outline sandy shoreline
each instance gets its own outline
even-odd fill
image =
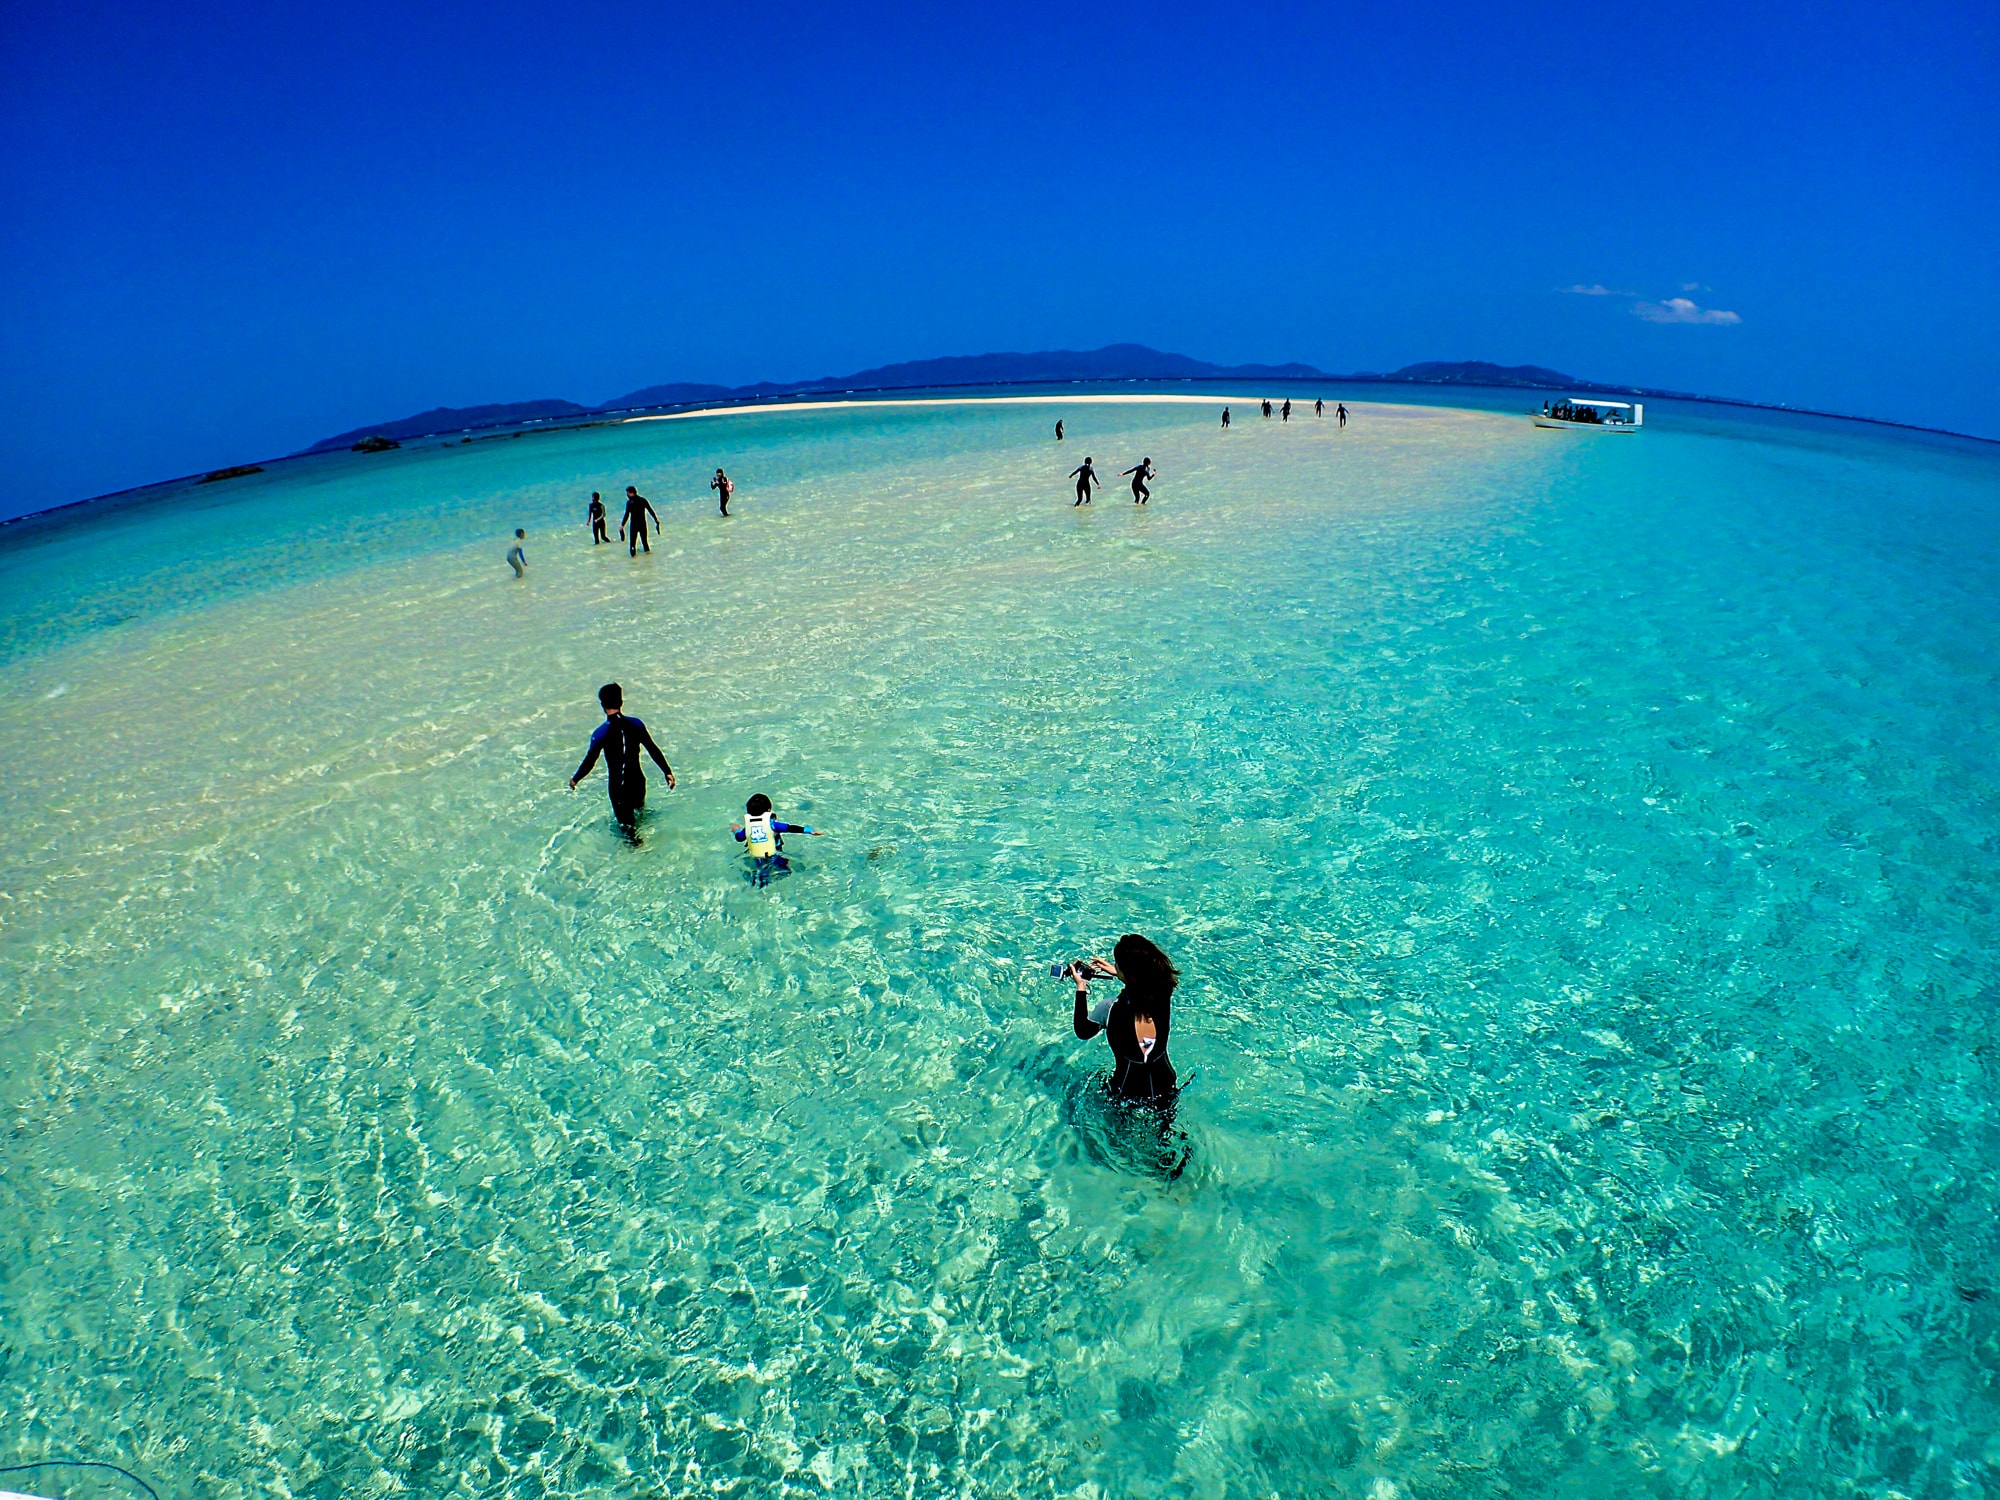
[[[623,423],[790,411],[811,411],[846,408],[879,407],[930,407],[974,404],[1019,405],[1064,404],[1147,404],[1160,403],[1245,405],[1242,395],[1213,395],[1120,393],[1116,394],[1066,394],[936,398],[833,400],[809,402],[778,402],[744,406],[703,408],[694,410],[623,418]],[[1246,403],[1253,408],[1258,404],[1253,398]]]

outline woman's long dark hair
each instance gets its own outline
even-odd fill
[[[1114,950],[1114,958],[1125,985],[1125,994],[1141,1014],[1150,1014],[1149,1006],[1169,1006],[1179,976],[1178,971],[1162,950],[1147,938],[1137,934],[1126,934],[1118,940]]]

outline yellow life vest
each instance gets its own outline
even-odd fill
[[[768,858],[778,853],[777,836],[772,827],[773,813],[746,815],[744,828],[746,848],[754,858]]]

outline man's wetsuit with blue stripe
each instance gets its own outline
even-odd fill
[[[609,715],[592,736],[588,752],[572,778],[573,785],[589,773],[602,753],[606,760],[609,796],[615,816],[622,822],[631,822],[645,805],[647,786],[640,761],[641,750],[648,752],[664,774],[671,777],[672,770],[641,720],[619,712]]]

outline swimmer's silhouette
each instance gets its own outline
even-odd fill
[[[602,755],[606,761],[610,799],[615,821],[630,841],[637,843],[637,822],[646,802],[646,781],[641,768],[641,753],[649,754],[662,772],[669,790],[676,786],[676,777],[643,722],[622,712],[622,689],[615,682],[602,686],[598,697],[606,719],[592,736],[587,753],[568,783],[572,791]]]
[[[1091,503],[1093,486],[1101,482],[1095,472],[1092,458],[1088,454],[1083,464],[1071,472],[1070,476],[1076,480],[1076,499],[1073,504],[1079,506]]]
[[[1120,477],[1130,476],[1132,480],[1132,489],[1135,504],[1144,505],[1148,503],[1150,494],[1146,481],[1157,476],[1157,472],[1153,469],[1150,457],[1142,459],[1142,464],[1121,472]]]
[[[626,506],[619,537],[625,540],[629,528],[630,536],[627,555],[635,555],[641,547],[650,554],[647,524],[648,515],[656,525],[659,519],[646,497],[640,496],[634,486],[628,485]]]

